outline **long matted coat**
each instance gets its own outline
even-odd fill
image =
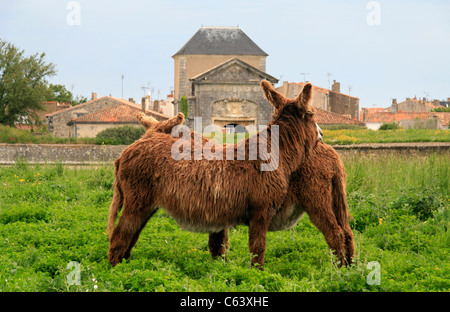
[[[123,205],[123,212],[110,237],[109,260],[113,265],[130,256],[131,251],[146,223],[159,207],[164,208],[182,228],[192,231],[218,233],[238,224],[245,224],[249,226],[249,250],[253,254],[252,263],[262,267],[264,263],[265,245],[265,238],[273,217],[286,199],[291,175],[301,166],[307,154],[317,143],[317,128],[313,117],[314,111],[311,105],[311,84],[306,84],[301,93],[296,99],[287,99],[282,108],[278,110],[268,128],[253,137],[223,148],[224,156],[227,148],[233,148],[236,156],[240,150],[239,145],[243,143],[246,154],[245,160],[197,160],[175,160],[172,155],[172,145],[178,140],[163,133],[155,132],[149,133],[147,138],[136,141],[122,152],[116,171],[116,189],[120,189],[120,194],[114,196],[111,206],[111,216]],[[266,139],[269,151],[272,145],[271,138],[272,125],[278,127],[279,164],[275,171],[261,171],[261,165],[270,162],[259,156],[256,160],[248,160],[250,141]],[[261,84],[263,90],[273,87],[264,80]]]
[[[286,199],[272,219],[268,231],[288,229],[296,225],[300,218],[307,212],[311,220],[324,235],[329,246],[333,249],[340,259],[340,264],[351,264],[354,251],[353,234],[348,222],[348,212],[345,189],[346,176],[344,166],[339,156],[332,147],[320,141],[307,156],[302,166],[291,175]],[[150,131],[156,131],[170,133],[174,127],[183,123],[185,117],[181,113],[170,121],[159,122],[148,116],[142,115],[137,119]],[[215,233],[210,233],[209,244],[210,251],[213,257],[226,255],[228,244],[228,229]],[[285,102],[283,97],[271,89],[267,98],[271,101]],[[192,140],[201,136],[192,131],[191,136]],[[204,139],[203,144],[209,140]],[[280,108],[278,104],[273,105]]]

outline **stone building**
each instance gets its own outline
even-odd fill
[[[57,137],[95,137],[97,133],[106,128],[116,126],[122,126],[127,124],[139,126],[136,115],[142,108],[142,107],[124,99],[115,98],[108,96],[97,98],[95,93],[93,93],[92,100],[87,102],[58,111],[47,115],[48,131]],[[159,120],[167,120],[168,116],[152,111],[144,109],[147,114],[152,116]]]
[[[359,120],[359,98],[345,94],[340,92],[340,83],[334,80],[331,91],[317,86],[313,86],[313,106],[323,110],[347,116]],[[303,82],[298,83],[294,82],[288,82],[284,81],[282,86],[275,89],[285,96],[292,98],[296,97],[301,91],[305,83]]]
[[[439,101],[436,103],[427,101],[425,98],[418,100],[416,96],[413,98],[406,98],[406,100],[402,102],[397,103],[397,99],[392,99],[392,105],[385,110],[393,113],[402,112],[429,112],[436,108],[440,105]]]
[[[222,127],[228,125],[256,126],[267,124],[272,113],[272,106],[265,99],[259,85],[261,80],[265,79],[274,84],[279,81],[265,72],[267,54],[260,48],[238,27],[201,27],[193,37],[173,56],[175,72],[174,97],[175,102],[179,103],[180,98],[185,95],[188,99],[188,117],[185,123],[192,127],[195,117],[202,117],[202,126],[214,124]]]
[[[237,58],[233,58],[211,69],[206,72],[191,78],[192,87],[191,96],[188,97],[188,106],[190,126],[192,126],[192,121],[194,116],[201,116],[203,126],[213,124],[222,127],[229,125],[240,125],[246,127],[253,126],[266,125],[270,122],[270,117],[273,111],[272,105],[265,99],[260,87],[260,82],[262,79],[275,83],[279,80],[250,65]]]

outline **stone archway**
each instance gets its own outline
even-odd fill
[[[249,128],[251,125],[256,127],[257,121],[258,111],[258,107],[256,103],[247,100],[241,99],[225,99],[214,102],[211,107],[211,120],[214,125],[217,125],[223,128],[227,125],[238,125]]]

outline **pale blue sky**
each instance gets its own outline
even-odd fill
[[[121,97],[121,74],[124,73],[124,98],[132,97],[139,100],[145,94],[141,87],[149,82],[154,89],[152,99],[160,91],[160,98],[165,98],[174,84],[173,56],[201,26],[239,26],[251,39],[267,53],[267,73],[283,81],[303,81],[303,73],[309,73],[306,79],[321,87],[328,87],[328,73],[332,73],[331,78],[341,82],[341,92],[347,93],[351,85],[351,94],[360,98],[360,107],[388,107],[393,97],[401,101],[408,97],[422,97],[428,94],[429,98],[445,99],[450,96],[450,0],[417,1],[377,1],[380,8],[380,25],[368,25],[367,16],[375,11],[367,9],[368,1],[311,0],[307,1],[281,0],[248,0],[214,1],[201,0],[145,1],[134,0],[122,1],[78,0],[80,7],[80,25],[68,25],[67,19],[75,11],[67,9],[68,0],[0,0],[0,38],[12,42],[29,54],[45,52],[47,61],[57,64],[58,74],[49,81],[66,85],[69,90],[73,87],[73,92],[90,98],[91,92],[97,92],[98,96],[109,95]]]

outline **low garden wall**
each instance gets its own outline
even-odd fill
[[[0,144],[0,164],[4,165],[15,164],[18,159],[34,164],[59,163],[70,165],[82,165],[112,163],[121,153],[126,146],[122,145],[105,145],[71,144]],[[333,146],[338,153],[344,157],[357,153],[362,154],[397,153],[413,154],[439,151],[450,152],[450,143],[432,142],[422,143],[401,143],[371,144],[337,145]]]

